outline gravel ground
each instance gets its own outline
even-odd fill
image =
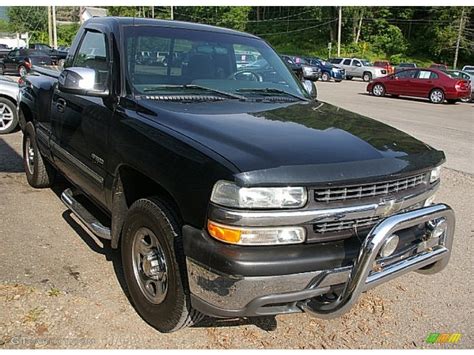
[[[108,242],[103,242],[90,235],[66,210],[58,197],[64,185],[53,189],[35,190],[29,187],[24,176],[21,161],[21,132],[0,137],[0,348],[260,348],[472,348],[474,344],[473,329],[473,265],[472,260],[474,228],[473,216],[474,176],[449,169],[443,169],[442,185],[436,199],[450,204],[457,212],[457,229],[451,263],[443,272],[430,276],[411,273],[371,290],[362,296],[357,305],[347,314],[335,320],[319,320],[304,314],[298,314],[225,321],[207,319],[194,327],[170,334],[161,334],[146,324],[136,313],[128,301],[120,270],[119,253],[111,249]],[[459,344],[426,344],[425,339],[430,332],[449,333],[463,333]]]

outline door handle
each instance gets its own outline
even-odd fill
[[[65,108],[67,104],[65,100],[60,98],[57,101],[56,106],[57,110],[62,113],[65,111]]]

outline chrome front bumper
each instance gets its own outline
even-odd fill
[[[455,223],[454,213],[448,205],[438,204],[416,210],[394,215],[383,220],[370,231],[363,243],[358,256],[352,266],[296,274],[259,277],[245,277],[237,275],[224,275],[198,264],[191,259],[187,258],[188,276],[193,306],[202,312],[215,317],[235,317],[265,315],[298,312],[304,311],[321,318],[329,318],[336,317],[348,311],[364,291],[408,272],[416,270],[421,273],[430,274],[441,271],[448,263],[452,247]],[[395,232],[439,219],[446,219],[447,227],[445,233],[435,240],[430,239],[419,244],[415,254],[384,266],[378,258],[379,252],[387,238]],[[329,300],[325,297],[323,302],[319,296],[332,293],[335,288],[339,290],[337,298]]]

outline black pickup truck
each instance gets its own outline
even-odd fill
[[[454,213],[448,205],[432,203],[440,181],[440,165],[446,160],[443,153],[388,125],[317,100],[313,82],[300,82],[269,45],[256,36],[221,28],[182,22],[110,17],[90,19],[81,26],[59,75],[38,69],[21,80],[19,107],[26,177],[30,185],[37,188],[51,187],[58,172],[65,176],[74,187],[62,192],[62,201],[93,234],[111,241],[112,248],[120,248],[125,278],[133,305],[146,321],[164,333],[198,322],[202,315],[225,318],[305,312],[325,319],[347,312],[365,290],[412,270],[430,275],[444,269],[450,256],[454,231]],[[236,68],[236,50],[257,53],[274,69]],[[136,62],[141,52],[158,52],[167,57],[167,66]],[[102,210],[106,218],[99,218],[96,210]]]

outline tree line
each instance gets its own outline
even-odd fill
[[[342,8],[341,35],[341,54],[345,56],[356,56],[371,59],[387,59],[396,64],[405,61],[413,61],[421,65],[425,65],[434,62],[452,65],[454,60],[456,47],[459,48],[458,65],[474,64],[474,7],[412,7],[386,6],[374,7],[352,6]],[[188,7],[180,6],[172,7],[154,6],[107,6],[108,15],[119,16],[153,17],[159,19],[170,19],[195,22],[226,27],[255,34],[263,38],[279,51],[284,53],[319,56],[325,58],[336,55],[338,20],[339,7],[329,6],[306,7],[302,6],[275,7],[253,6],[198,6]],[[47,13],[45,7],[10,7],[8,13],[10,23],[1,25],[15,31],[31,31],[33,40],[47,41]],[[63,25],[58,28],[58,44],[69,45],[77,29],[77,25]]]

